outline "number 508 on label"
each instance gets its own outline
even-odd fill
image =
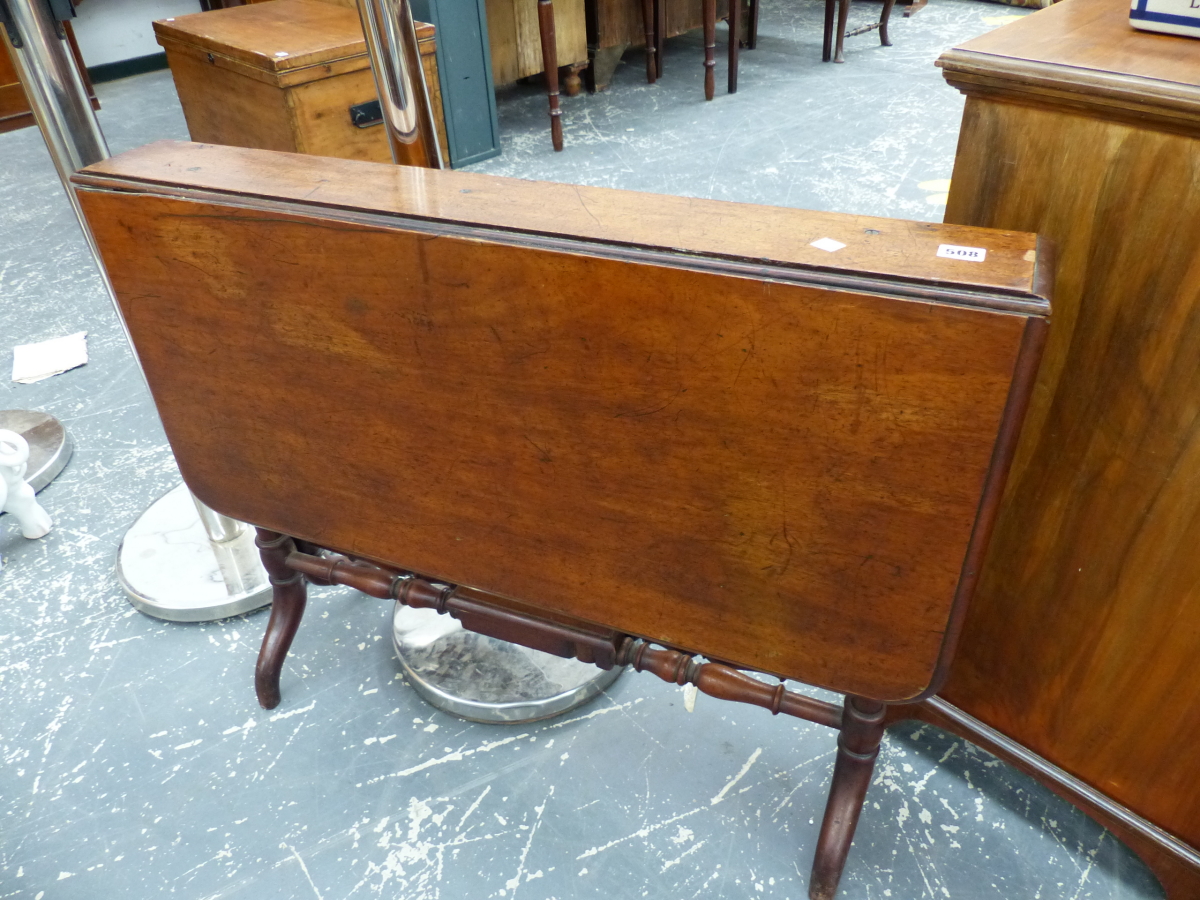
[[[936,253],[936,257],[966,261],[981,262],[985,260],[987,251],[983,248],[940,244]]]

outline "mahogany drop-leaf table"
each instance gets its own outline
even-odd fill
[[[255,681],[261,704],[277,705],[282,664],[305,607],[305,582],[337,583],[457,617],[467,629],[602,666],[629,665],[677,684],[839,728],[837,760],[809,889],[814,899],[834,896],[874,765],[888,704],[929,697],[943,678],[981,562],[1048,327],[1046,252],[1034,235],[688,199],[167,141],[114,157],[75,176],[79,194],[186,483],[212,509],[258,526],[262,557],[276,587]],[[846,694],[840,707],[786,689],[787,678]]]

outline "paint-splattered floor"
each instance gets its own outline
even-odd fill
[[[0,331],[3,347],[87,329],[93,358],[84,368],[27,387],[0,380],[0,406],[49,410],[69,424],[79,448],[71,465],[41,496],[58,527],[46,540],[25,541],[0,518],[0,550],[9,565],[0,577],[0,897],[38,900],[168,896],[191,898],[528,898],[802,898],[834,747],[826,730],[702,697],[688,714],[679,691],[648,676],[627,676],[592,705],[554,721],[526,727],[474,726],[433,711],[400,681],[391,653],[386,606],[343,591],[317,591],[285,672],[283,706],[266,714],[255,703],[250,677],[265,614],[208,625],[171,625],[133,612],[114,580],[113,559],[120,537],[144,507],[178,479],[165,440],[38,135],[29,130],[0,136]],[[567,151],[551,154],[541,93],[523,85],[500,94],[505,155],[476,167],[482,171],[748,201],[937,220],[952,162],[961,102],[931,65],[942,49],[989,28],[1011,10],[968,0],[936,0],[913,19],[893,22],[893,48],[880,48],[873,34],[849,39],[845,66],[819,64],[820,4],[764,0],[760,48],[744,54],[739,95],[702,102],[699,36],[671,41],[663,83],[644,85],[640,55],[632,51],[607,94],[566,100]],[[842,898],[1079,899],[1160,897],[1158,886],[1131,853],[1075,809],[988,755],[930,728],[906,727],[889,734],[844,880]],[[155,73],[99,87],[102,122],[114,151],[186,132],[167,73]]]

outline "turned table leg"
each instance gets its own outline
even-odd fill
[[[561,110],[559,104],[558,61],[553,5],[552,0],[538,0],[537,6],[542,55],[549,103],[549,113],[551,120],[552,143],[555,151],[563,151],[563,140],[561,120]]]
[[[262,562],[273,587],[272,610],[258,658],[255,675],[255,688],[259,704],[266,709],[274,709],[280,702],[280,676],[283,664],[297,630],[306,605],[306,586],[302,575],[286,566],[287,555],[296,549],[293,539],[286,535],[258,528],[256,540]]]
[[[704,48],[705,55],[704,64],[704,79],[705,99],[711,101],[715,94],[715,41],[716,19],[716,0],[703,0],[702,14],[703,18]]]
[[[832,900],[836,893],[875,764],[884,730],[885,704],[847,695],[844,707],[843,722],[838,739],[838,748],[830,792],[820,831],[809,887],[810,900]]]
[[[658,64],[656,59],[657,47],[657,41],[655,33],[655,0],[642,0],[643,21],[646,43],[646,75],[648,83],[655,83],[658,76]]]
[[[728,53],[728,93],[736,93],[739,61],[739,48],[740,44],[742,0],[729,0],[729,9],[728,22],[729,30]]]
[[[835,6],[839,0],[825,0],[825,12],[823,38],[822,53],[822,61],[829,62],[832,58],[832,46]]]

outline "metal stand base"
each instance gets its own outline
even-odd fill
[[[519,724],[553,717],[577,707],[601,693],[621,675],[622,667],[608,671],[574,660],[568,660],[464,630],[458,621],[432,610],[413,609],[397,603],[393,616],[393,641],[398,658],[406,676],[420,696],[436,708],[475,722]]]
[[[19,410],[0,410],[0,430],[7,430],[16,432],[24,437],[31,448],[25,478],[35,492],[40,491],[60,473],[70,459],[74,449],[72,440],[62,424],[52,416],[42,412]]]
[[[214,621],[261,608],[271,603],[271,588],[254,543],[254,530],[246,527],[228,541],[210,541],[190,492],[181,484],[153,503],[126,534],[118,552],[117,576],[137,609],[153,617],[180,622]]]

